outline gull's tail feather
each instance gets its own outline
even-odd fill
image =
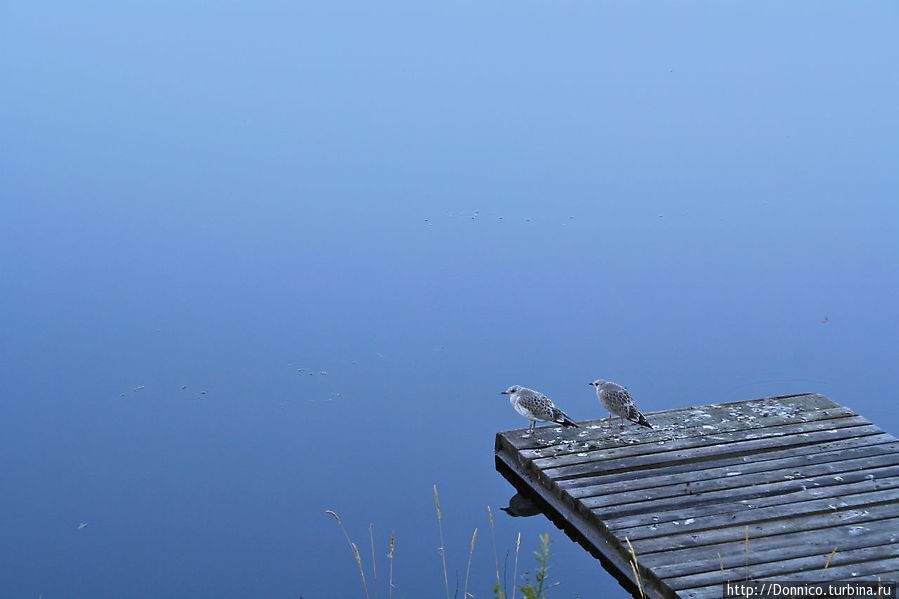
[[[557,408],[554,408],[552,421],[556,423],[561,424],[565,427],[578,427],[578,425],[572,420],[563,412]]]
[[[634,415],[633,413],[629,414],[627,418],[631,421],[635,423],[649,428],[653,428],[651,424],[647,421],[644,415],[640,412],[635,410],[636,414]]]

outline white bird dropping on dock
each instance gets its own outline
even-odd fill
[[[519,386],[513,385],[500,394],[510,395],[510,403],[517,412],[531,421],[528,430],[528,436],[534,432],[537,421],[553,422],[568,427],[577,427],[578,425],[559,409],[553,403],[547,396],[537,391]]]
[[[603,407],[609,411],[609,427],[611,428],[612,417],[616,415],[646,427],[653,428],[647,421],[644,416],[637,408],[634,399],[626,388],[613,382],[598,379],[588,384],[595,387],[597,396]]]

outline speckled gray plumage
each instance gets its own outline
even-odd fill
[[[595,387],[598,399],[604,408],[610,412],[610,425],[612,415],[619,416],[627,419],[638,424],[652,428],[643,415],[637,408],[635,401],[629,392],[626,388],[613,382],[599,379],[589,384]]]
[[[532,422],[529,428],[534,429],[535,421],[553,422],[567,427],[578,426],[565,413],[555,406],[547,396],[537,391],[519,386],[514,385],[502,393],[510,396],[510,403],[517,412]]]

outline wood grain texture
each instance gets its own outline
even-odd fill
[[[626,539],[631,541],[637,555],[641,583],[648,598],[719,598],[723,580],[743,580],[747,574],[753,579],[811,580],[874,579],[899,572],[899,441],[856,413],[816,393],[670,410],[645,415],[655,428],[638,427],[630,423],[609,429],[604,421],[586,421],[576,430],[547,425],[528,437],[523,429],[496,434],[496,466],[518,489],[535,497],[553,522],[590,551],[631,593],[635,588]],[[838,548],[826,572],[823,568],[834,547]]]

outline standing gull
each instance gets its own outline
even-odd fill
[[[595,387],[597,396],[603,407],[609,411],[609,426],[610,430],[613,415],[621,416],[622,420],[625,418],[637,424],[652,428],[643,415],[637,408],[634,400],[626,388],[613,382],[598,379],[588,385]]]
[[[510,402],[517,412],[531,421],[527,435],[533,434],[537,421],[553,422],[568,427],[575,427],[579,426],[563,412],[555,406],[547,396],[539,392],[515,385],[500,393],[510,396]]]

